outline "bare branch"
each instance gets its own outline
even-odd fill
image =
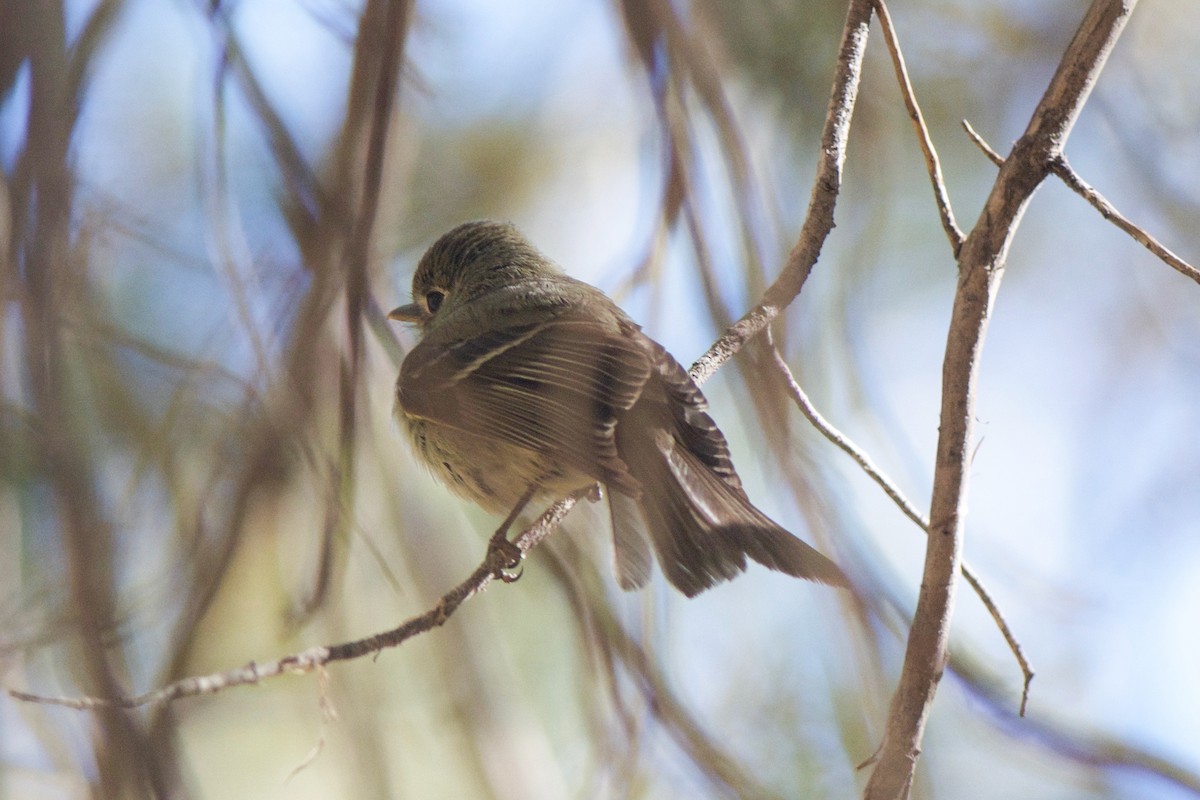
[[[963,244],[964,235],[956,222],[944,181],[939,159],[931,139],[909,78],[904,58],[886,4],[883,0],[874,0],[875,9],[881,24],[884,38],[890,53],[907,110],[917,134],[924,155],[941,221],[956,259]]]
[[[15,699],[77,709],[130,708],[170,702],[182,698],[214,693],[236,686],[252,685],[288,673],[308,673],[334,662],[354,659],[400,645],[406,640],[444,624],[463,602],[484,590],[503,567],[501,553],[494,548],[469,577],[441,597],[434,607],[391,630],[358,640],[330,646],[318,646],[262,664],[251,662],[239,668],[209,675],[185,678],[149,692],[130,697],[48,697],[9,689],[7,693]],[[525,554],[550,535],[579,499],[588,493],[585,489],[555,503],[512,542]]]
[[[699,383],[708,378],[751,339],[760,333],[799,293],[819,255],[820,251],[834,224],[834,212],[841,183],[850,124],[859,84],[872,12],[872,0],[851,0],[843,30],[836,71],[822,135],[821,155],[807,213],[799,236],[780,275],[764,294],[763,301],[739,320],[692,365],[690,374]]]
[[[1008,249],[1032,194],[1050,172],[1053,160],[1058,156],[1136,2],[1132,0],[1094,0],[1021,138],[1001,168],[985,206],[959,255],[960,276],[951,317],[943,369],[943,391],[928,543],[922,582],[902,670],[877,762],[864,794],[868,800],[904,800],[909,794],[926,722],[945,664],[965,527],[968,479],[979,365],[990,314],[1003,275]]]
[[[1060,153],[1051,164],[1052,171],[1069,187],[1084,198],[1108,220],[1135,239],[1166,264],[1195,282],[1200,283],[1200,270],[1183,260],[1143,229],[1124,216],[1096,190],[1082,179],[1070,166],[1064,155]]]
[[[1070,188],[1090,203],[1104,217],[1144,246],[1169,266],[1200,284],[1200,270],[1182,259],[1142,228],[1125,217],[1105,198],[1074,171],[1064,155],[1060,153],[1051,163],[1051,171]],[[962,125],[973,142],[998,166],[1004,161],[971,126],[963,119]]]
[[[987,143],[973,128],[968,121],[964,119],[960,122],[969,137],[996,166],[1003,166],[1004,158]]]
[[[869,455],[821,415],[797,381],[778,349],[772,346],[771,351],[774,364],[782,375],[794,402],[809,422],[832,443],[850,456],[872,480],[876,482],[905,515],[928,535],[930,527],[928,521],[892,480],[877,467]],[[992,617],[1018,663],[1023,675],[1023,687],[1019,710],[1020,717],[1025,715],[1031,682],[1035,674],[1015,636],[995,601],[969,565],[963,559],[960,571]]]

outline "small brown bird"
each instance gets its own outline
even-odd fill
[[[560,496],[599,483],[607,487],[615,546],[615,571],[624,589],[643,587],[651,573],[651,546],[668,581],[690,597],[745,570],[746,556],[774,570],[830,584],[846,585],[846,577],[832,561],[776,524],[750,502],[733,467],[725,438],[707,413],[705,399],[686,371],[600,290],[565,275],[509,224],[482,221],[462,224],[442,236],[423,256],[413,278],[413,302],[391,311],[389,318],[419,324],[423,338],[404,360],[396,387],[396,407],[421,458],[451,489],[493,513],[508,513],[531,496]]]

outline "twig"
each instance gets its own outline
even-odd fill
[[[130,708],[170,702],[182,698],[214,693],[234,686],[251,685],[288,673],[308,673],[334,662],[354,659],[396,646],[417,635],[444,624],[464,601],[484,590],[503,566],[503,554],[492,549],[484,560],[468,578],[445,594],[432,609],[408,620],[394,629],[361,639],[332,646],[318,646],[262,664],[252,662],[233,670],[182,679],[146,693],[130,697],[49,697],[10,689],[7,693],[15,699],[76,709]],[[555,503],[512,542],[524,553],[536,546],[552,532],[580,498],[587,495],[590,489],[577,492]]]
[[[904,58],[886,4],[883,0],[874,0],[874,6],[882,28],[883,36],[891,56],[908,114],[916,131],[925,160],[934,193],[935,200],[943,227],[952,247],[953,254],[957,258],[965,237],[956,222],[944,181],[939,159],[931,139],[909,78]]]
[[[821,155],[807,213],[797,241],[776,281],[768,288],[761,303],[736,322],[691,366],[690,375],[699,383],[703,382],[776,318],[798,295],[819,255],[824,242],[833,228],[835,207],[840,189],[850,123],[857,94],[872,12],[872,0],[851,0],[845,21],[834,80],[825,120],[821,143]]]
[[[1060,153],[1050,163],[1050,170],[1069,187],[1099,211],[1103,217],[1128,234],[1170,267],[1200,284],[1200,270],[1178,256],[1145,230],[1121,214],[1111,203],[1074,171],[1064,155]],[[971,126],[967,121],[963,120],[962,125],[970,138],[995,164],[1001,165],[1003,160]]]
[[[996,151],[976,132],[968,121],[963,118],[961,124],[968,136],[996,166],[1002,166],[1004,162],[1004,158]]]
[[[776,368],[782,375],[796,404],[802,413],[819,432],[858,463],[865,473],[881,487],[906,516],[928,535],[930,527],[927,519],[904,495],[896,484],[877,467],[869,455],[823,417],[799,384],[777,348],[770,348]],[[1035,674],[1002,612],[971,567],[963,560],[961,564],[961,572],[993,619],[1017,661],[1023,677],[1023,687],[1019,709],[1019,716],[1025,716],[1031,682]]]
[[[958,280],[943,365],[943,385],[928,542],[922,581],[899,683],[892,702],[878,761],[865,789],[865,800],[903,800],[908,797],[931,705],[947,659],[949,633],[960,568],[967,505],[968,475],[980,361],[990,315],[1003,275],[1008,249],[1032,194],[1051,171],[1051,163],[1061,150],[1137,0],[1094,0],[1032,116],[1027,129],[1001,168],[980,216],[960,251]]]
[[[1195,282],[1200,283],[1200,270],[1183,260],[1143,229],[1124,216],[1096,190],[1082,179],[1070,166],[1064,155],[1060,153],[1051,163],[1051,170],[1070,188],[1089,202],[1106,219],[1128,234],[1169,266]]]

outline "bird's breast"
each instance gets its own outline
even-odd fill
[[[455,493],[474,502],[491,513],[508,514],[533,484],[541,487],[538,495],[561,496],[592,483],[591,479],[560,463],[548,454],[534,451],[489,437],[467,432],[407,413],[398,405],[398,416],[410,436],[414,451],[433,474]]]

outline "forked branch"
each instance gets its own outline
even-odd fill
[[[1026,130],[1002,165],[977,223],[967,237],[959,255],[959,279],[949,328],[943,367],[942,399],[928,542],[923,577],[900,680],[891,705],[887,727],[865,795],[868,800],[905,800],[909,795],[930,708],[947,660],[949,632],[960,569],[967,508],[968,468],[971,455],[979,366],[988,323],[1005,267],[1008,249],[1032,194],[1049,173],[1135,4],[1135,0],[1095,0],[1081,23]]]

